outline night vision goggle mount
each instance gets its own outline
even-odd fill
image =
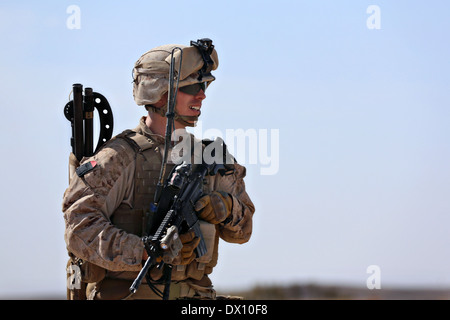
[[[198,80],[201,81],[203,77],[203,76],[210,75],[210,73],[213,67],[214,63],[212,59],[211,58],[211,53],[213,52],[214,46],[211,39],[207,38],[201,38],[203,39],[199,39],[196,41],[192,41],[191,40],[190,45],[195,47],[198,49],[201,56],[204,62],[204,63],[203,67],[199,70],[199,75]]]

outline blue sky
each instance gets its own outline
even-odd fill
[[[382,286],[416,286],[449,287],[449,198],[450,184],[449,112],[450,90],[449,5],[447,1],[239,1],[172,1],[170,5],[149,1],[129,1],[122,3],[91,1],[8,1],[0,3],[1,75],[0,79],[2,151],[1,215],[4,222],[0,227],[2,263],[0,270],[0,296],[26,294],[64,294],[66,258],[61,207],[62,194],[67,186],[67,160],[70,149],[70,125],[62,113],[73,83],[81,82],[106,96],[113,108],[116,133],[135,126],[144,111],[135,105],[132,97],[131,72],[134,63],[142,53],[158,45],[169,43],[185,44],[202,37],[212,38],[221,60],[214,84],[209,88],[202,113],[202,129],[224,133],[228,130],[277,130],[279,134],[279,171],[273,175],[261,175],[262,162],[247,165],[247,188],[257,208],[254,218],[254,234],[250,242],[242,246],[222,243],[219,264],[212,277],[218,288],[244,287],[255,284],[300,282],[339,283],[366,287],[368,265],[380,266]],[[68,30],[66,9],[71,5],[80,6],[81,29]],[[380,7],[381,29],[369,30],[366,24],[369,4]]]

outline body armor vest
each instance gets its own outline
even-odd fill
[[[133,200],[132,208],[130,205],[123,203],[119,206],[111,217],[112,223],[122,230],[142,237],[146,232],[146,225],[151,222],[150,209],[150,205],[153,201],[156,190],[156,185],[159,179],[160,169],[162,161],[158,143],[153,140],[133,131],[126,131],[117,137],[125,139],[134,149],[136,153],[135,158],[136,164],[134,177]],[[166,176],[171,170],[173,165],[167,164]]]
[[[152,218],[149,205],[153,202],[162,162],[162,157],[160,152],[161,144],[148,137],[134,131],[128,130],[116,137],[125,139],[133,148],[136,152],[135,159],[136,162],[134,180],[133,202],[132,207],[130,205],[123,203],[118,207],[111,217],[112,223],[119,228],[127,232],[140,236],[146,235],[146,230],[150,230]],[[218,244],[219,238],[214,225],[201,221],[201,227],[208,251],[206,255],[195,260],[190,264],[186,266],[174,266],[172,273],[172,280],[177,281],[189,278],[200,280],[204,275],[212,272],[213,267],[217,264],[218,252]],[[162,270],[155,268],[151,271],[152,279],[159,279],[162,275]],[[174,165],[168,162],[164,180],[169,175]],[[204,192],[211,193],[209,179],[208,178],[204,186]]]

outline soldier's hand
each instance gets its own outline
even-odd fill
[[[196,237],[194,231],[190,231],[190,232],[179,234],[180,239],[183,245],[183,246],[179,253],[172,262],[173,265],[187,265],[191,263],[196,257],[194,250],[198,245],[200,241],[200,237]]]
[[[203,220],[213,224],[218,224],[222,222],[230,216],[232,211],[232,197],[227,193],[219,191],[215,191],[211,193],[202,197],[196,202],[195,207],[195,211],[197,211],[198,217]]]
[[[148,259],[148,255],[146,250],[145,249],[144,247],[142,260],[144,261]]]

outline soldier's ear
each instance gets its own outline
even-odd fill
[[[154,104],[154,106],[160,108],[158,107],[162,107],[167,104],[168,100],[168,92],[166,92],[161,98],[159,101]]]

